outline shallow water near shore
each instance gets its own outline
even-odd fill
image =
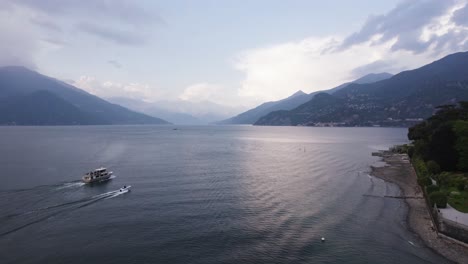
[[[226,126],[183,127],[165,126],[91,126],[87,127],[0,127],[0,161],[2,184],[0,188],[0,247],[2,251],[2,263],[277,263],[446,263],[444,259],[427,248],[406,228],[406,206],[401,199],[382,198],[386,195],[398,195],[400,191],[396,186],[369,176],[370,166],[379,160],[372,152],[406,142],[407,129],[391,128],[326,128]],[[101,184],[85,185],[79,182],[82,173],[102,165],[114,171],[115,178]],[[117,191],[124,185],[132,185],[132,192],[123,193]]]

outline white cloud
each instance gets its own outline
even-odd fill
[[[218,104],[222,104],[228,106],[237,106],[241,104],[237,95],[234,90],[228,88],[218,84],[215,84],[203,82],[191,85],[185,88],[179,97],[180,100],[197,103],[204,102],[213,102]]]
[[[89,76],[81,76],[77,81],[69,80],[67,82],[92,94],[105,99],[106,98],[118,97],[142,100],[148,103],[152,103],[156,107],[167,111],[179,113],[187,113],[199,118],[204,121],[211,122],[227,118],[247,109],[244,108],[229,106],[229,104],[219,103],[219,100],[223,99],[222,94],[224,90],[220,87],[212,84],[202,83],[192,85],[186,88],[183,94],[179,96],[179,99],[174,100],[170,100],[165,92],[155,89],[148,84],[136,83],[122,83],[111,81],[100,81],[93,77]]]
[[[216,98],[221,89],[219,86],[213,84],[203,83],[199,83],[188,86],[179,97],[179,99],[189,101],[196,102],[207,101],[212,100],[215,96]]]
[[[41,47],[40,43],[38,39],[39,34],[34,29],[30,27],[28,22],[20,18],[23,16],[29,16],[28,12],[24,10],[14,10],[9,8],[4,10],[0,8],[0,34],[1,38],[0,43],[0,66],[15,65],[19,65],[34,69],[36,68],[35,58],[37,53]]]
[[[91,35],[91,39],[96,38],[104,39],[106,41],[126,45],[137,45],[146,43],[152,36],[154,29],[152,25],[156,24],[160,25],[164,23],[163,19],[154,12],[148,12],[146,8],[130,0],[116,0],[112,1],[104,0],[81,1],[45,0],[41,1],[21,0],[0,0],[0,65],[20,65],[30,68],[41,68],[40,65],[36,66],[43,56],[47,58],[48,53],[64,47],[69,44],[73,45],[76,41],[87,36],[76,36],[80,35]]]
[[[246,110],[246,108],[228,106],[224,104],[223,105],[215,103],[210,101],[206,101],[196,102],[184,100],[179,99],[179,100],[162,101],[158,101],[154,103],[154,104],[163,109],[173,112],[185,113],[190,114],[196,117],[201,118],[209,122],[216,121],[227,118]]]
[[[404,1],[386,15],[372,17],[366,22],[361,30],[348,36],[330,36],[321,38],[311,37],[298,41],[282,43],[270,46],[244,51],[234,61],[234,67],[245,75],[238,91],[238,96],[246,98],[251,98],[261,101],[268,101],[282,99],[299,90],[310,92],[331,88],[340,84],[360,77],[369,73],[386,72],[397,73],[403,70],[417,68],[451,53],[468,49],[468,27],[461,25],[457,25],[452,22],[454,12],[463,7],[466,1],[456,1],[450,6],[440,12],[436,7],[442,4],[436,1]],[[422,12],[417,7],[433,8],[432,17],[428,15],[422,19],[417,19],[406,28],[394,23],[403,24],[407,21],[412,21],[411,17]],[[375,20],[378,21],[380,26],[369,23]]]
[[[78,80],[70,82],[71,84],[80,88],[88,92],[97,96],[105,98],[116,97],[123,97],[142,100],[147,101],[151,101],[156,99],[162,96],[162,92],[152,87],[148,84],[133,82],[135,83],[122,83],[110,81],[100,81],[93,77],[89,76],[81,76]]]
[[[348,80],[350,72],[356,67],[377,61],[386,55],[385,50],[389,49],[389,44],[379,46],[369,50],[369,43],[355,46],[345,51],[333,53],[325,52],[338,38],[333,36],[326,38],[310,38],[297,42],[291,42],[260,49],[246,51],[238,59],[235,64],[235,68],[245,73],[245,77],[238,92],[241,97],[253,97],[263,101],[275,100],[287,97],[298,90],[310,92],[334,87]]]

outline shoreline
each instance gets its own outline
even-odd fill
[[[397,185],[401,191],[404,200],[408,207],[407,220],[408,228],[418,236],[426,246],[444,257],[448,260],[458,263],[468,263],[468,247],[464,244],[460,242],[456,242],[442,234],[438,234],[436,227],[434,227],[433,220],[422,191],[417,182],[417,176],[406,154],[399,154],[386,151],[378,153],[376,156],[380,156],[386,165],[382,167],[377,167],[371,166],[371,175],[386,181]]]

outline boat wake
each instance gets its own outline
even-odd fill
[[[107,192],[76,200],[68,202],[37,208],[22,212],[1,216],[0,217],[2,224],[0,227],[0,237],[10,234],[32,225],[49,219],[57,215],[77,210],[81,208],[86,207],[103,200],[113,198],[129,192],[129,188],[125,189],[120,189]],[[83,186],[73,182],[74,185],[67,185],[66,189],[71,187],[69,186]]]
[[[86,185],[86,183],[81,181],[74,181],[72,182],[67,182],[62,184],[55,188],[57,190],[65,189],[70,188],[76,188],[81,187],[85,185]],[[111,175],[109,178],[98,181],[99,182],[106,182],[110,180],[115,179],[116,177],[115,175]]]
[[[65,183],[55,189],[58,190],[70,188],[73,188],[80,187],[85,185],[85,183],[80,181],[75,181],[77,182],[71,182]]]
[[[127,190],[121,190],[123,191],[117,190],[119,191],[113,191],[116,193],[109,194],[111,195],[105,197],[105,199],[108,199],[113,198],[118,196],[129,192],[128,188]]]

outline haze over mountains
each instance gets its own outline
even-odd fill
[[[132,111],[118,105],[110,103],[102,99],[63,82],[40,74],[23,67],[9,66],[0,68],[0,125],[99,125],[122,124],[169,124],[165,120]]]
[[[370,74],[349,83],[345,83],[332,89],[307,94],[300,91],[282,100],[264,103],[255,108],[217,123],[222,124],[288,125],[325,126],[408,126],[433,114],[437,106],[445,104],[452,104],[462,100],[468,100],[468,52],[459,52],[451,55],[415,70],[405,71],[393,76],[387,73]],[[0,125],[72,125],[147,124],[169,124],[162,117],[174,123],[191,125],[208,124],[226,116],[229,112],[223,112],[223,107],[214,103],[201,102],[205,107],[195,116],[187,113],[195,111],[199,105],[182,101],[178,102],[162,101],[152,103],[126,98],[110,98],[111,103],[66,83],[40,74],[22,67],[10,66],[0,68]]]
[[[258,120],[254,125],[274,125],[341,126],[405,126],[431,116],[439,105],[454,104],[462,100],[468,100],[468,52],[460,52],[445,57],[439,60],[417,69],[402,72],[388,79],[368,84],[351,84],[331,94],[325,93],[318,94],[309,101],[291,110],[274,111]]]
[[[256,107],[231,118],[224,120],[218,122],[218,124],[253,124],[257,121],[262,117],[274,111],[281,110],[290,110],[295,108],[311,99],[317,94],[321,92],[329,93],[331,94],[347,86],[352,83],[370,83],[378,81],[389,78],[393,75],[389,73],[379,73],[377,74],[369,74],[362,77],[354,81],[342,84],[336,87],[327,90],[315,92],[308,94],[300,90],[289,97],[278,101],[267,102],[260,105]]]
[[[138,112],[144,113],[148,115],[161,118],[175,124],[188,125],[202,125],[209,124],[233,115],[234,114],[239,112],[239,108],[225,106],[212,102],[208,101],[194,102],[182,100],[166,101],[146,102],[142,100],[122,97],[112,97],[110,98],[105,98],[110,102],[118,104]]]

